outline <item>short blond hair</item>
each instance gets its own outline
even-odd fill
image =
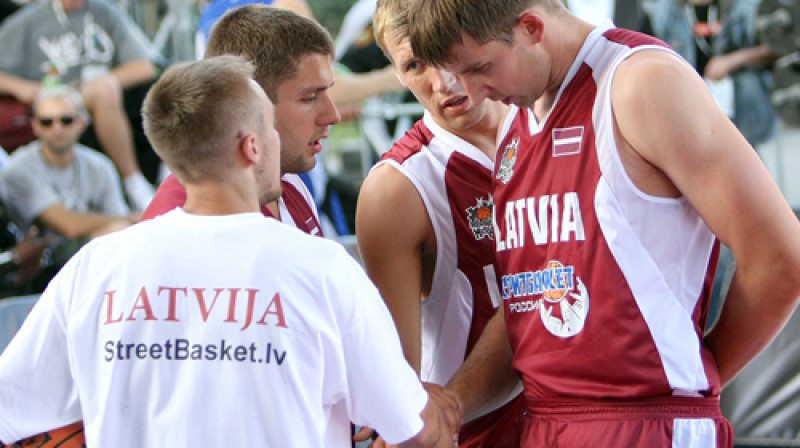
[[[373,31],[376,42],[390,61],[392,58],[387,49],[386,42],[387,34],[391,32],[398,42],[408,37],[408,0],[378,0],[376,6],[373,18]]]
[[[144,131],[155,151],[181,181],[193,181],[216,177],[218,164],[231,144],[252,131],[263,132],[265,112],[263,102],[251,82],[254,72],[254,65],[243,57],[227,55],[191,62],[178,63],[170,66],[148,92],[143,103],[142,114]]]

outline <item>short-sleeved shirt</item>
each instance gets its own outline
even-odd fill
[[[336,242],[311,236],[255,212],[222,216],[191,215],[180,209],[88,242],[55,277],[0,360],[0,440],[8,442],[83,419],[87,446],[142,447],[165,446],[219,447],[223,446],[350,447],[350,421],[377,429],[390,444],[408,440],[422,430],[421,412],[428,398],[412,368],[405,360],[391,317],[377,290],[354,259]]]
[[[58,168],[46,162],[41,151],[41,144],[38,140],[16,150],[11,156],[7,165],[0,173],[0,178],[5,186],[5,200],[9,206],[11,214],[26,230],[47,208],[59,203],[68,209],[81,213],[94,212],[117,216],[123,216],[129,214],[129,209],[124,199],[119,177],[113,164],[107,156],[83,145],[76,144],[74,148],[74,159],[72,164],[65,168]]]

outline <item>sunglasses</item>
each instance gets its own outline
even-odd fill
[[[77,116],[71,115],[65,115],[58,117],[38,117],[37,120],[39,124],[43,127],[47,128],[53,125],[56,119],[64,126],[68,126],[75,122]]]

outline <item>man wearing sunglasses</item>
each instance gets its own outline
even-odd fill
[[[113,2],[93,0],[49,0],[32,2],[9,17],[0,28],[0,45],[3,49],[3,56],[0,60],[0,92],[10,95],[25,104],[31,104],[38,91],[48,82],[63,83],[77,86],[93,119],[93,126],[100,147],[112,160],[123,180],[126,195],[132,208],[139,211],[144,210],[154,195],[154,187],[143,177],[136,154],[132,128],[124,106],[123,91],[152,81],[157,73],[156,63],[160,57],[145,35],[127,15]]]
[[[0,175],[0,179],[5,185],[5,200],[9,206],[10,212],[25,229],[34,224],[40,224],[49,240],[53,256],[53,268],[57,269],[88,239],[125,227],[138,219],[139,214],[131,214],[124,200],[119,177],[111,161],[104,155],[77,142],[87,123],[87,115],[79,92],[70,86],[43,87],[34,101],[34,120],[32,126],[37,140],[16,150]]]

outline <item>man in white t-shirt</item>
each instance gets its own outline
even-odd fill
[[[447,428],[436,402],[430,398],[405,360],[387,309],[358,264],[337,243],[310,236],[274,220],[264,220],[259,208],[280,195],[279,137],[274,127],[274,108],[253,78],[253,65],[238,56],[224,56],[172,66],[150,90],[143,106],[144,128],[156,151],[186,188],[188,198],[182,207],[119,232],[93,240],[69,262],[49,286],[14,340],[0,358],[0,438],[5,443],[83,419],[87,446],[143,447],[162,446],[191,447],[258,446],[349,447],[351,422],[377,428],[387,441],[409,447],[448,446],[455,428]]]

